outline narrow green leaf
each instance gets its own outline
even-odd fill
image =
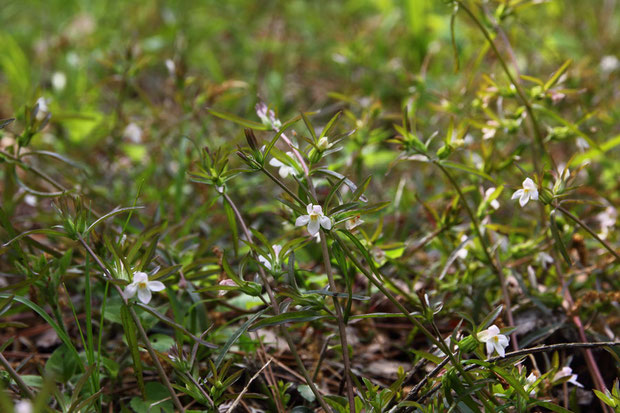
[[[344,182],[350,189],[354,194],[357,189],[357,185],[352,181],[350,179],[339,173],[326,168],[319,168],[313,171],[315,172],[334,177],[340,180],[344,178]],[[363,195],[359,195],[359,199],[364,202],[366,202],[369,200]]]
[[[266,131],[270,129],[269,127],[261,123],[245,119],[231,113],[215,110],[211,108],[207,108],[207,111],[211,114],[222,119],[228,120],[236,123],[245,127],[250,128],[256,130]]]
[[[76,360],[81,371],[85,370],[78,353],[70,338],[60,326],[39,306],[25,297],[10,295],[12,294],[0,293],[0,298],[5,298],[12,297],[13,300],[25,305],[38,314],[51,326]]]
[[[569,267],[571,267],[572,263],[569,255],[567,251],[564,243],[558,229],[557,223],[555,217],[556,210],[554,209],[550,214],[550,226],[553,238],[554,238],[554,247],[558,250]]]
[[[86,230],[83,235],[85,236],[87,234],[98,224],[103,221],[106,220],[111,217],[122,213],[128,211],[145,208],[141,206],[137,206],[135,207],[128,207],[116,209],[104,215],[91,224]]]
[[[549,90],[550,88],[554,86],[561,76],[567,69],[572,62],[572,60],[568,58],[563,64],[551,77],[545,84],[543,88],[544,88],[545,91]]]
[[[328,135],[328,134],[335,124],[335,122],[339,119],[343,112],[342,111],[338,111],[330,120],[327,124],[323,129],[319,137],[319,139]]]
[[[483,172],[468,166],[461,164],[445,160],[439,162],[444,166],[455,169],[458,169],[481,177],[495,184],[496,182],[491,176]]]
[[[121,305],[121,319],[125,334],[126,340],[132,356],[134,372],[138,382],[138,386],[144,398],[146,398],[146,394],[143,375],[143,370],[137,338],[137,328],[129,313],[129,310],[126,305]]]
[[[485,329],[492,324],[502,311],[503,307],[504,306],[500,305],[497,307],[486,316],[480,323],[479,328],[480,330]]]
[[[307,310],[302,311],[289,312],[265,318],[252,325],[249,331],[255,331],[265,327],[279,325],[287,323],[312,321],[318,319],[329,318],[330,316],[316,313],[318,311]]]
[[[318,143],[318,141],[315,130],[306,114],[306,113],[301,112],[301,116],[305,124],[313,139],[314,143]]]
[[[249,317],[247,321],[229,337],[227,341],[221,349],[215,361],[215,365],[218,369],[224,358],[232,346],[242,335],[246,333],[251,324],[263,314],[268,309],[266,308],[261,310]]]

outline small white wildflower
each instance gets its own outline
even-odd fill
[[[547,268],[552,264],[554,263],[554,259],[547,253],[543,251],[540,251],[536,256],[536,261],[540,263],[540,264],[543,268]]]
[[[584,387],[581,383],[577,382],[577,374],[573,374],[571,368],[567,366],[565,366],[556,373],[553,379],[554,383],[566,377],[570,377],[570,378],[567,383],[570,383],[578,387],[582,388]]]
[[[161,281],[149,281],[148,275],[143,272],[136,272],[133,276],[133,282],[126,286],[124,294],[125,298],[132,298],[138,292],[138,299],[145,304],[149,303],[152,297],[151,291],[162,291],[166,287]]]
[[[24,196],[24,202],[28,205],[32,207],[36,206],[37,202],[37,198],[34,195],[28,194]]]
[[[48,100],[43,97],[39,97],[37,100],[36,104],[38,105],[38,108],[36,116],[36,120],[40,121],[44,120],[47,116],[49,112]]]
[[[54,72],[51,79],[52,87],[57,91],[63,91],[66,86],[67,79],[66,76],[63,72]]]
[[[165,64],[170,76],[173,77],[175,76],[176,72],[176,66],[175,62],[171,59],[166,59]]]
[[[526,178],[523,182],[523,188],[519,189],[512,195],[511,199],[515,199],[519,198],[519,202],[522,207],[526,205],[530,199],[538,200],[538,189],[536,185],[532,179]]]
[[[434,351],[433,354],[441,358],[445,357],[446,355],[440,348],[436,348],[438,349]],[[449,336],[444,339],[443,340],[449,349],[451,349],[452,346],[451,341],[451,336]],[[427,299],[427,304],[430,308],[430,305]]]
[[[496,189],[495,187],[490,187],[485,191],[484,200],[485,200],[489,199]],[[490,202],[490,206],[494,209],[496,210],[499,209],[500,205],[499,201],[496,199],[495,199]]]
[[[272,257],[267,257],[260,255],[258,257],[259,262],[261,262],[267,269],[271,271],[272,269],[272,261],[274,265],[279,263],[279,255],[282,249],[283,248],[279,245],[272,245],[272,248],[274,252],[274,256]]]
[[[471,244],[472,246],[472,241],[468,239],[467,235],[462,235],[460,239],[460,242],[465,244],[461,247],[461,249],[457,252],[456,256],[461,259],[465,259],[468,255],[468,249]]]
[[[132,122],[126,126],[123,132],[123,137],[130,141],[134,143],[141,143],[142,139],[142,130],[137,124]]]
[[[225,286],[229,286],[236,287],[238,286],[234,280],[230,279],[224,279],[218,283],[218,285]],[[220,290],[218,294],[218,296],[223,296],[229,291],[225,290]]]
[[[291,174],[293,175],[296,173],[296,169],[293,167],[285,164],[276,158],[274,156],[269,162],[270,165],[279,168],[279,174],[283,179],[288,177],[290,173]],[[295,155],[291,152],[286,152],[286,153],[289,157],[293,157]]]
[[[496,325],[492,325],[491,327],[478,333],[477,338],[482,342],[486,344],[486,348],[487,354],[490,357],[495,350],[501,358],[505,356],[505,349],[509,343],[509,339],[506,335],[500,334],[500,329]]]
[[[584,152],[590,148],[590,145],[587,140],[582,137],[578,137],[576,140],[576,145],[579,150],[583,152]]]
[[[275,112],[267,107],[267,105],[263,102],[259,102],[255,107],[256,112],[258,116],[261,120],[264,125],[269,126],[275,130],[279,130],[282,125],[280,120],[275,116]]]
[[[17,413],[31,413],[34,411],[32,402],[28,400],[20,400],[15,404],[14,408],[14,412]]]
[[[313,236],[319,232],[320,226],[327,230],[330,230],[332,225],[331,221],[329,217],[325,216],[320,205],[314,205],[311,203],[307,205],[307,211],[308,215],[303,215],[298,217],[295,223],[295,226],[302,226],[307,225],[308,232]]]
[[[610,55],[606,55],[601,59],[600,64],[600,68],[603,73],[608,74],[614,71],[620,67],[620,61],[616,56]]]
[[[538,377],[535,372],[531,372],[526,378],[526,382],[525,389],[527,392],[529,389],[529,393],[530,397],[533,397],[536,393],[536,389],[533,384],[537,381]]]
[[[609,230],[615,226],[617,217],[617,210],[613,207],[609,206],[603,212],[599,213],[596,217],[599,222],[601,228],[601,232],[599,235],[602,239],[606,239],[609,234]]]
[[[495,135],[498,127],[500,126],[498,122],[494,120],[491,120],[487,122],[487,126],[482,128],[481,130],[483,134],[483,140],[487,140],[493,138]]]
[[[351,231],[355,228],[360,225],[364,222],[361,218],[360,215],[356,215],[346,220],[345,224],[345,228],[349,231]]]

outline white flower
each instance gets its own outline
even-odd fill
[[[601,238],[606,239],[609,234],[609,229],[614,227],[616,222],[617,216],[617,210],[613,207],[609,206],[603,212],[599,213],[596,217],[600,224],[601,229],[601,233],[599,234]]]
[[[126,286],[124,294],[125,298],[132,298],[138,292],[138,299],[145,304],[149,303],[152,297],[151,290],[156,292],[165,289],[165,285],[159,281],[149,281],[147,273],[141,272],[136,272],[133,276],[133,282]]]
[[[49,113],[48,100],[43,97],[39,97],[37,100],[36,104],[38,105],[38,108],[36,116],[36,120],[41,121],[45,119]]]
[[[67,80],[66,75],[62,72],[54,72],[51,79],[52,87],[57,91],[61,91],[65,88]]]
[[[537,381],[538,377],[535,372],[531,372],[526,378],[526,382],[525,389],[527,392],[529,389],[529,393],[530,397],[533,397],[536,393],[536,389],[533,384]]]
[[[522,207],[526,205],[530,199],[538,200],[538,190],[536,185],[532,179],[526,178],[523,182],[523,188],[518,190],[512,195],[511,199],[515,199],[519,198],[519,202]]]
[[[20,400],[15,404],[14,408],[14,412],[17,413],[32,413],[33,411],[33,407],[32,403],[28,400]]]
[[[461,259],[465,259],[468,255],[468,248],[472,243],[472,241],[467,239],[469,238],[465,234],[461,236],[460,241],[462,243],[464,243],[457,253],[456,256]]]
[[[267,105],[263,102],[259,102],[255,107],[256,112],[259,118],[260,118],[264,125],[269,126],[275,130],[279,130],[282,126],[281,122],[275,115],[274,110],[268,109]]]
[[[446,354],[439,348],[432,353],[435,355],[442,358],[446,356]],[[451,340],[451,336],[449,336],[444,339],[443,340],[446,345],[450,350],[452,346]],[[427,298],[425,293],[425,299],[428,306],[430,307],[430,305]]]
[[[590,148],[590,146],[587,140],[582,137],[578,137],[576,140],[576,145],[579,150],[583,152],[584,152]]]
[[[320,226],[327,230],[330,230],[332,225],[330,218],[324,215],[320,205],[307,204],[307,209],[308,215],[303,215],[298,217],[295,223],[295,226],[303,226],[307,224],[308,233],[313,236],[319,232]]]
[[[218,283],[218,285],[225,286],[229,286],[236,287],[238,286],[234,280],[230,279],[224,279]],[[224,289],[219,291],[218,296],[223,296],[229,291]]]
[[[500,334],[500,329],[496,325],[492,325],[491,327],[478,333],[477,337],[481,342],[486,343],[486,347],[487,355],[490,356],[495,350],[501,358],[505,356],[505,349],[509,343],[509,337],[504,335]]]
[[[577,382],[577,374],[572,374],[572,370],[569,366],[565,366],[556,373],[553,379],[554,382],[558,381],[566,377],[570,377],[570,378],[567,383],[570,383],[578,387],[582,388],[584,387],[581,383]]]
[[[496,188],[494,187],[490,187],[485,191],[484,200],[485,200],[489,199],[491,195],[495,192]],[[496,199],[495,199],[490,202],[490,206],[494,209],[496,210],[499,209],[500,205],[499,201]]]
[[[547,253],[543,251],[542,251],[538,253],[536,257],[536,261],[540,263],[543,268],[546,268],[553,264],[554,262],[553,258]]]
[[[359,215],[357,215],[350,218],[345,222],[345,226],[348,231],[352,231],[355,228],[360,225],[364,222]]]
[[[272,262],[277,265],[279,262],[279,255],[282,249],[283,248],[279,245],[272,245],[272,248],[274,252],[274,257],[267,257],[260,255],[258,257],[259,262],[261,262],[267,269],[271,271],[272,269]]]
[[[132,122],[126,126],[123,132],[123,137],[130,141],[134,143],[141,143],[142,139],[142,129],[136,124]]]
[[[497,129],[500,125],[497,121],[492,120],[487,122],[487,126],[482,128],[481,130],[483,134],[483,140],[487,140],[492,138],[495,136]]]
[[[296,172],[295,168],[291,166],[285,164],[276,158],[272,158],[269,162],[270,165],[279,168],[279,174],[283,179],[287,177],[288,177],[289,174],[293,174],[293,176]],[[295,155],[291,152],[286,152],[286,156],[287,155],[292,158]]]
[[[171,59],[166,59],[165,64],[170,76],[173,77],[175,76],[176,72],[176,66],[175,62]]]
[[[610,55],[606,55],[601,59],[600,64],[600,70],[606,74],[608,74],[614,71],[620,67],[620,61],[616,56]]]

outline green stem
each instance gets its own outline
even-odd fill
[[[446,168],[438,161],[432,161],[443,172],[459,195],[462,204],[465,208],[467,213],[471,220],[477,236],[480,241],[483,251],[492,268],[499,280],[506,309],[506,314],[510,325],[514,327],[514,321],[512,313],[510,297],[508,292],[504,275],[492,256],[485,237],[480,228],[480,224],[476,216],[470,207],[460,187],[454,178]],[[513,333],[511,336],[513,346],[517,351],[518,347],[516,333]]]
[[[365,268],[349,248],[337,235],[332,233],[333,238],[339,245],[355,265],[366,277],[377,288],[399,309],[412,324],[422,331],[422,332],[429,340],[446,354],[450,360],[451,364],[461,373],[470,386],[474,386],[474,381],[470,375],[465,371],[463,367],[456,359],[441,337],[437,338],[398,301],[381,283],[376,280],[372,273]],[[488,411],[494,411],[493,407],[487,402],[483,396],[480,399]]]
[[[552,165],[556,169],[554,160],[544,147],[543,139],[538,122],[534,114],[533,109],[520,84],[514,77],[510,71],[506,62],[503,58],[496,46],[494,41],[487,29],[470,9],[466,6],[462,0],[455,0],[459,7],[465,11],[478,27],[488,42],[501,65],[509,80],[514,87],[525,108],[531,123],[535,135],[535,139],[542,152],[546,154],[551,161]],[[538,163],[538,155],[535,149],[535,145],[533,145],[533,160],[537,174],[540,175],[540,171]]]
[[[302,374],[308,385],[321,406],[326,412],[330,411],[329,407],[315,385],[297,352],[296,347],[290,334],[286,328],[283,325],[280,330],[284,336],[290,350],[293,355]],[[281,314],[278,303],[262,266],[258,265],[259,274],[267,292],[272,309],[275,315]],[[228,194],[224,193],[223,196],[225,200],[231,207],[249,243],[252,241],[252,236],[240,212]],[[255,251],[251,250],[254,257],[258,262],[258,257]]]
[[[337,319],[343,356],[344,372],[347,388],[347,394],[349,402],[349,410],[351,413],[355,413],[355,401],[353,389],[353,384],[351,378],[351,368],[346,331],[346,326],[344,321],[342,309],[340,303],[335,294],[332,298]],[[321,229],[320,234],[320,238],[325,267],[330,288],[333,293],[337,293],[337,288],[333,277],[332,270],[325,232]]]
[[[620,261],[620,255],[612,247],[587,225],[584,222],[562,206],[558,205],[559,206],[554,207],[561,212],[570,219],[576,223],[580,226],[597,240],[606,249],[616,258],[616,260]]]
[[[128,309],[133,320],[137,327],[143,343],[153,362],[160,378],[170,394],[172,400],[179,412],[184,412],[185,410],[174,390],[166,373],[161,364],[157,355],[153,349],[139,318],[133,308],[125,297],[119,285],[113,284],[123,303]],[[108,279],[114,279],[99,257],[90,247],[79,234],[77,236],[80,243],[86,250],[105,274]]]

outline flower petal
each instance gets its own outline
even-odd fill
[[[148,275],[144,272],[135,272],[133,276],[133,282],[136,283],[144,282],[148,281]]]
[[[490,340],[486,342],[486,350],[487,354],[489,357],[493,354],[494,348],[493,344],[491,340]]]
[[[505,352],[504,347],[500,344],[496,342],[494,342],[494,347],[497,352],[498,353],[500,357],[505,357]]]
[[[477,338],[482,342],[488,342],[492,336],[488,329],[486,330],[484,330],[478,333]]]
[[[318,215],[323,215],[322,207],[319,205],[314,205],[313,208],[313,212]]]
[[[537,189],[534,189],[530,191],[531,193],[530,197],[534,200],[538,200],[539,194]]]
[[[267,258],[261,255],[259,255],[258,258],[259,262],[261,262],[264,266],[270,270],[272,269],[271,266],[271,264]]]
[[[149,290],[152,291],[156,292],[161,291],[165,289],[165,285],[162,282],[158,281],[149,281],[147,285]]]
[[[131,297],[135,296],[137,289],[137,284],[133,283],[127,285],[124,291],[124,297],[128,299],[129,298],[133,298]]]
[[[285,165],[281,162],[281,161],[276,158],[271,158],[269,162],[269,165],[276,167],[280,167]]]
[[[528,191],[523,191],[523,192],[519,200],[519,202],[522,207],[526,205],[528,202],[530,198],[530,192]]]
[[[522,183],[524,189],[532,190],[537,189],[537,187],[533,180],[531,178],[527,178],[523,181],[523,185]]]
[[[521,197],[524,191],[523,189],[518,189],[520,190],[515,191],[512,196],[511,199],[513,199],[513,200]]]
[[[310,219],[309,215],[304,215],[300,216],[296,219],[295,226],[302,226],[308,224],[308,223],[310,220]]]
[[[310,220],[310,221],[307,228],[309,233],[313,236],[319,232],[320,225],[318,220],[314,219],[316,220]]]
[[[327,230],[330,230],[332,226],[332,223],[330,218],[325,216],[321,216],[319,220],[322,227]]]
[[[313,205],[311,202],[309,205],[308,203],[306,210],[307,208],[307,213],[310,214],[313,212]]]
[[[152,295],[151,291],[147,288],[140,288],[142,289],[138,289],[138,298],[142,303],[147,304],[149,303],[152,297]]]

